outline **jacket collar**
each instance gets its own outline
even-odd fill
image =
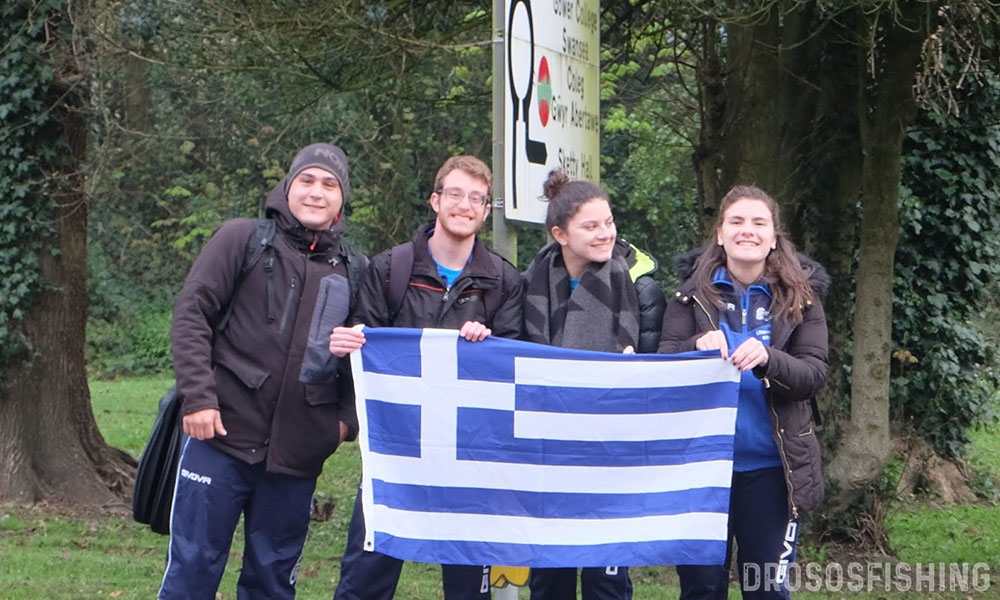
[[[497,272],[494,264],[489,256],[490,250],[477,235],[475,238],[471,257],[466,265],[460,278],[466,275],[480,277],[499,278],[501,274]],[[414,254],[414,271],[418,267],[437,274],[437,269],[428,249],[428,242],[434,228],[434,222],[430,221],[420,225],[413,236]]]
[[[821,299],[825,297],[831,284],[831,277],[821,264],[798,252],[797,257],[808,274],[808,279],[813,290]],[[695,288],[690,279],[694,270],[695,261],[704,252],[704,247],[699,247],[675,257],[675,265],[677,273],[682,284],[681,291],[688,290]]]
[[[737,288],[725,267],[719,267],[713,274],[712,284],[717,287],[725,287],[735,293]],[[768,282],[759,281],[747,287],[748,294],[752,294],[755,290],[764,293],[770,298],[772,295]]]

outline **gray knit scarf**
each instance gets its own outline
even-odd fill
[[[526,340],[534,342],[569,348],[615,352],[620,352],[627,346],[636,346],[639,332],[638,305],[637,295],[625,259],[616,252],[608,262],[592,263],[581,279],[577,288],[570,293],[569,276],[564,266],[559,243],[551,243],[539,252],[524,275],[526,295],[524,310]]]

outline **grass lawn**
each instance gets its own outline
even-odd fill
[[[891,530],[890,535],[892,546],[900,561],[914,563],[929,560],[962,563],[989,563],[997,579],[997,590],[994,597],[1000,598],[1000,506],[982,504],[970,506],[924,507],[909,507],[889,515],[887,523]],[[969,434],[972,440],[968,460],[981,484],[995,490],[995,481],[1000,475],[1000,423],[989,427],[974,430]]]
[[[162,575],[167,539],[125,517],[67,518],[32,509],[0,508],[0,600],[77,599],[102,598],[137,599],[154,598]],[[899,561],[913,565],[938,563],[988,563],[991,573],[1000,574],[1000,508],[978,505],[938,509],[910,506],[889,515],[890,537]],[[360,458],[356,444],[348,444],[329,459],[316,491],[319,503],[332,503],[331,518],[311,526],[297,587],[299,599],[329,599],[334,589],[360,469]],[[91,382],[92,400],[97,421],[107,441],[139,458],[154,417],[158,399],[172,382],[168,377]],[[921,591],[895,592],[851,588],[850,572],[842,574],[840,591],[811,592],[804,571],[796,599],[856,598],[893,600],[899,598],[1000,598],[1000,581],[987,591],[928,592],[926,580]],[[440,597],[440,569],[435,565],[406,563],[396,597],[405,600],[430,600]],[[676,599],[679,592],[673,567],[648,567],[632,569],[636,600]],[[972,459],[979,469],[1000,475],[1000,427],[976,432]],[[230,555],[230,562],[217,599],[234,599],[242,545],[239,532]],[[799,558],[801,565],[821,558],[823,552],[804,548]],[[969,576],[967,580],[982,587],[982,580]],[[739,591],[731,588],[729,598],[740,598]],[[527,589],[520,589],[520,598],[527,598]],[[821,571],[829,565],[816,562]]]

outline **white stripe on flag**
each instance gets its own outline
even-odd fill
[[[366,372],[364,376],[366,383],[367,398],[376,399],[390,399],[394,404],[431,405],[438,401],[440,396],[450,391],[449,385],[431,379]],[[457,380],[453,372],[449,379],[454,383],[457,393],[462,394],[461,406],[505,410],[514,410],[515,402],[515,386],[511,383],[474,380]],[[469,393],[469,388],[474,388],[476,393]]]
[[[548,359],[528,357],[515,357],[516,384],[531,385],[595,388],[650,388],[704,385],[709,382],[740,381],[740,371],[727,362],[713,358],[658,362],[655,369],[650,369],[650,363],[640,361],[632,362]]]
[[[462,405],[467,393],[456,383],[457,345],[457,331],[452,335],[422,335],[420,340],[421,364],[421,379],[439,383],[429,395],[423,397],[420,415],[421,456],[423,460],[433,464],[445,465],[454,460],[457,434],[457,407]],[[396,397],[413,393],[411,386],[396,391]]]
[[[376,503],[375,511],[380,530],[391,531],[393,535],[404,538],[438,540],[465,540],[504,543],[549,544],[556,540],[565,545],[592,545],[619,542],[624,539],[636,542],[659,541],[677,539],[722,540],[726,534],[728,517],[727,513],[691,513],[618,519],[551,519],[515,516],[450,513],[420,513],[417,519],[413,511],[392,509]]]
[[[529,464],[461,461],[450,461],[446,466],[429,463],[419,458],[370,453],[366,458],[365,467],[368,473],[377,473],[379,478],[396,483],[448,487],[465,487],[546,492],[591,493],[652,493],[704,487],[729,487],[732,475],[732,461],[726,460],[670,465],[620,467],[578,466],[560,466]]]
[[[585,414],[518,411],[514,412],[514,436],[518,438],[589,441],[599,442],[610,441],[636,441],[690,439],[704,436],[733,435],[735,428],[735,408],[719,408],[675,413],[635,414]]]

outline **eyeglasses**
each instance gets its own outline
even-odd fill
[[[464,198],[468,197],[469,201],[472,206],[486,206],[490,201],[489,196],[475,191],[467,192],[460,188],[454,187],[439,189],[436,193],[442,196],[451,204],[459,204]]]

